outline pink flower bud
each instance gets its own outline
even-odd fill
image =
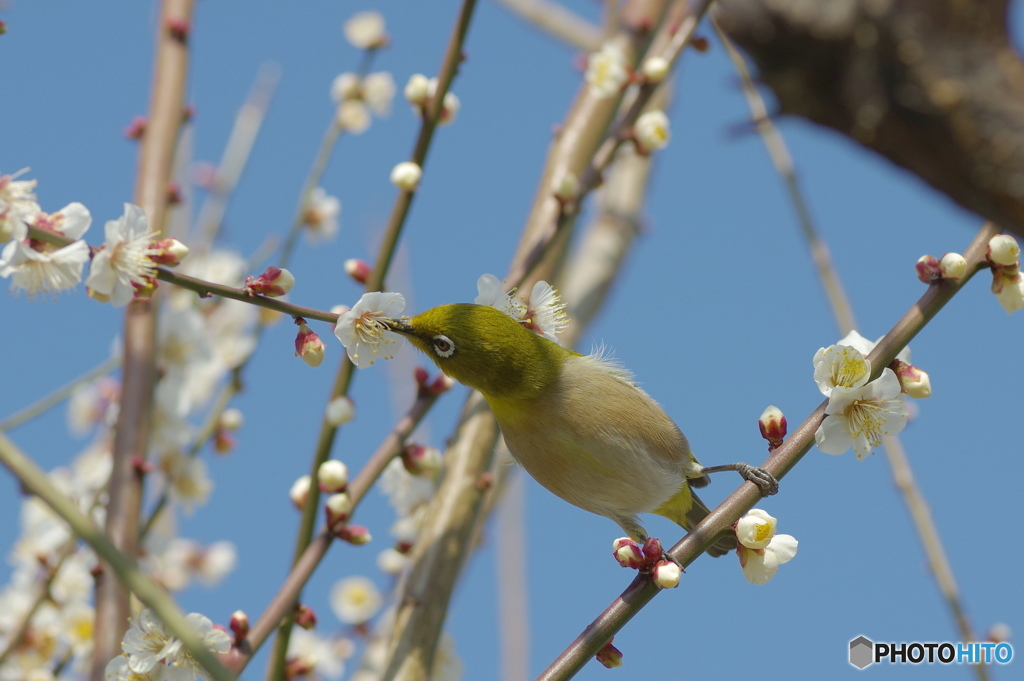
[[[179,265],[182,260],[188,255],[189,251],[188,247],[176,239],[170,238],[156,241],[150,247],[153,252],[150,257],[155,264],[173,267]]]
[[[923,283],[930,284],[941,276],[939,260],[929,255],[925,255],[918,259],[915,267],[917,272],[918,277]]]
[[[439,450],[433,447],[425,447],[420,445],[410,444],[403,449],[402,456],[402,464],[411,475],[429,477],[441,469],[444,460]]]
[[[229,627],[234,636],[234,645],[240,645],[244,640],[248,634],[250,625],[248,616],[243,610],[236,610],[232,615],[229,623]]]
[[[635,569],[641,568],[644,564],[644,558],[640,546],[634,541],[626,536],[615,540],[613,543],[613,555],[620,566]]]
[[[595,656],[598,662],[607,668],[613,668],[621,666],[623,662],[623,653],[615,647],[610,639],[598,652]]]
[[[296,604],[295,611],[294,621],[296,625],[306,630],[311,630],[315,628],[317,624],[317,618],[315,613],[312,608],[303,604]]]
[[[294,286],[295,278],[288,270],[270,266],[258,277],[247,276],[243,287],[246,293],[251,296],[260,295],[271,297],[277,297],[285,295]]]
[[[299,357],[308,365],[312,367],[318,367],[324,359],[326,347],[318,335],[314,332],[300,318],[296,321],[299,325],[299,331],[294,342],[295,346],[295,356]]]
[[[340,539],[354,545],[363,545],[368,543],[373,539],[368,530],[365,526],[353,525],[348,525],[340,528],[335,531],[335,535]]]
[[[787,422],[785,416],[777,407],[771,405],[764,410],[759,419],[759,426],[762,437],[768,441],[769,445],[769,450],[775,449],[781,445],[787,433]]]
[[[898,378],[903,392],[914,398],[921,399],[931,396],[931,388],[929,374],[913,365],[895,359],[891,366]]]
[[[129,125],[125,128],[124,133],[125,137],[135,140],[141,139],[145,131],[147,124],[147,119],[142,116],[135,116]]]
[[[652,566],[662,559],[664,552],[663,548],[660,542],[657,538],[649,537],[644,542],[642,550],[644,557],[646,566]]]
[[[369,263],[360,259],[353,258],[345,261],[344,266],[345,271],[356,283],[365,284],[372,274],[372,268]]]

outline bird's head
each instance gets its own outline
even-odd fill
[[[502,399],[533,398],[557,378],[563,361],[574,353],[528,330],[507,315],[492,307],[473,304],[451,304],[433,308],[408,319],[382,320],[389,329],[405,336],[419,349],[434,361],[448,376],[483,393],[485,397]]]

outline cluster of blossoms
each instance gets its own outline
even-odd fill
[[[198,300],[194,293],[171,289],[162,301],[156,355],[159,378],[155,392],[150,448],[137,463],[138,472],[154,477],[171,502],[148,527],[143,542],[141,563],[155,580],[171,591],[185,588],[194,579],[213,585],[235,566],[235,548],[226,541],[205,546],[175,535],[172,509],[179,505],[187,511],[204,502],[212,487],[203,461],[194,455],[194,430],[187,420],[207,403],[228,372],[245,360],[254,347],[254,330],[259,312],[252,306],[225,300]],[[0,664],[0,678],[29,678],[29,671],[64,665],[81,672],[88,664],[93,639],[92,570],[98,567],[92,552],[78,545],[66,524],[36,498],[29,497],[23,503],[21,536],[10,560],[15,567],[9,585],[0,591],[0,649],[8,649],[9,637],[20,634],[21,643]],[[0,276],[11,278],[13,288],[33,296],[67,290],[81,282],[91,249],[82,239],[93,219],[84,205],[75,202],[54,213],[43,213],[34,194],[36,182],[3,175],[0,179],[0,235],[6,243],[0,255]],[[92,266],[85,281],[90,297],[119,306],[152,293],[156,267],[178,265],[188,250],[174,239],[159,239],[140,207],[125,203],[123,215],[106,223],[104,245],[92,251]],[[104,492],[110,475],[113,429],[120,407],[120,382],[107,375],[77,387],[68,403],[68,423],[74,435],[93,438],[71,467],[51,472],[49,479],[102,527],[104,523]],[[185,271],[209,280],[240,286],[244,262],[239,256],[214,252],[183,262]],[[221,453],[230,450],[241,416],[228,411],[218,420],[215,447]]]
[[[336,77],[331,86],[331,96],[338,106],[336,122],[339,129],[355,135],[365,132],[372,123],[372,114],[382,117],[389,115],[396,88],[393,77],[387,72],[379,72],[362,75],[346,72]],[[357,49],[371,51],[386,47],[390,41],[386,31],[384,17],[376,12],[368,11],[356,14],[344,24],[343,31],[348,42]]]
[[[12,279],[12,289],[23,290],[31,297],[70,289],[82,281],[84,267],[90,256],[90,248],[81,238],[91,225],[92,215],[82,203],[71,203],[55,213],[46,213],[41,210],[34,193],[36,181],[16,180],[16,176],[0,175],[0,241],[7,241],[0,254],[0,277]],[[188,249],[175,239],[158,240],[156,232],[150,230],[147,218],[139,206],[125,203],[122,217],[105,223],[105,244],[95,252],[86,285],[91,297],[122,307],[137,295],[148,296],[155,287],[154,275],[157,265],[175,266],[187,255]],[[56,245],[43,237],[46,232],[71,243]],[[33,237],[30,228],[37,230]]]
[[[736,523],[733,529],[737,543],[737,553],[744,575],[749,582],[756,584],[765,584],[778,572],[778,566],[789,561],[796,555],[798,543],[792,536],[776,534],[777,520],[760,509],[752,509]],[[613,541],[613,555],[620,566],[650,572],[653,583],[660,588],[673,588],[679,585],[682,568],[672,560],[667,559],[659,541],[649,537],[642,546],[626,536]]]
[[[813,358],[814,378],[821,392],[829,399],[825,412],[827,416],[814,435],[817,445],[822,452],[838,455],[844,453],[852,446],[859,459],[863,459],[881,444],[881,436],[898,434],[905,426],[909,416],[904,400],[904,393],[917,397],[928,397],[931,393],[930,381],[927,374],[909,363],[909,348],[901,352],[894,363],[900,374],[887,366],[876,380],[869,381],[872,371],[871,362],[866,358],[875,345],[855,332],[851,333],[835,345],[819,349]]]
[[[340,313],[334,332],[345,348],[351,361],[360,369],[374,364],[376,359],[392,359],[402,343],[402,336],[390,330],[387,324],[389,320],[398,319],[405,307],[405,299],[400,293],[372,292],[363,295],[355,306]],[[542,281],[535,283],[527,300],[513,292],[505,292],[501,283],[494,275],[484,274],[477,281],[478,294],[474,303],[493,307],[506,314],[528,329],[557,343],[557,336],[568,323],[564,305],[554,288]]]

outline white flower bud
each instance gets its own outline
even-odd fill
[[[390,575],[396,575],[401,573],[405,568],[409,561],[408,556],[393,548],[387,548],[378,555],[377,562],[378,568],[383,572]]]
[[[439,122],[439,124],[444,125],[454,122],[461,105],[458,97],[453,93],[449,91],[445,95]]]
[[[399,188],[408,191],[415,191],[422,176],[422,170],[418,164],[409,161],[397,164],[393,169],[390,176],[390,181]]]
[[[324,462],[319,466],[317,474],[320,488],[326,493],[332,493],[339,492],[347,486],[348,480],[348,470],[346,465],[342,462],[338,460],[329,460]]]
[[[332,527],[340,523],[345,523],[348,519],[351,513],[353,506],[352,502],[349,496],[345,492],[340,492],[329,495],[325,503],[325,507],[328,525]]]
[[[230,408],[224,410],[220,417],[219,422],[220,427],[232,431],[240,429],[244,422],[244,417],[242,412],[236,408]]]
[[[273,285],[280,289],[282,293],[267,293],[266,295],[275,297],[286,294],[294,287],[296,280],[293,274],[288,269],[281,269],[277,276],[273,280]]]
[[[347,423],[354,418],[354,404],[350,398],[344,396],[340,396],[331,400],[327,405],[325,412],[325,418],[329,425],[333,427],[338,427]]]
[[[309,475],[304,475],[296,480],[293,484],[289,492],[290,498],[297,508],[302,509],[306,502],[311,485],[311,480]]]
[[[634,133],[637,144],[642,152],[648,152],[662,148],[668,144],[670,137],[670,123],[666,115],[661,110],[654,110],[641,115],[634,126]]]
[[[641,71],[648,83],[655,84],[660,83],[666,76],[669,72],[670,67],[668,61],[662,57],[656,56],[645,60],[641,67]]]
[[[552,185],[552,192],[555,197],[561,201],[569,201],[573,200],[578,196],[580,189],[580,184],[576,175],[572,172],[566,171],[557,178]]]
[[[425,103],[430,96],[430,81],[424,74],[415,74],[411,76],[404,89],[404,95],[408,102],[414,106],[419,106]]]
[[[941,258],[939,266],[939,270],[941,278],[951,280],[958,280],[962,278],[966,272],[967,268],[967,261],[960,253],[947,253]]]
[[[998,265],[1007,266],[1015,264],[1020,259],[1020,248],[1016,241],[1011,235],[1001,234],[994,237],[989,241],[988,254],[989,259],[994,263]]]
[[[664,589],[677,587],[680,581],[682,572],[680,566],[672,561],[662,560],[655,565],[652,571],[652,578],[655,584],[660,588]]]

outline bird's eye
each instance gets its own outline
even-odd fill
[[[437,335],[432,340],[435,353],[442,358],[449,358],[455,353],[455,345],[446,335]]]

